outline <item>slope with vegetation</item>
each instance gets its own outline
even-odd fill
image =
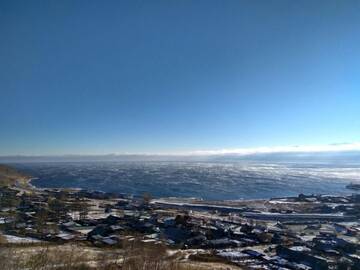
[[[15,169],[9,166],[0,164],[0,187],[11,186],[16,186],[27,187],[28,185],[29,176],[19,172]]]

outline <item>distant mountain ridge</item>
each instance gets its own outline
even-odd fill
[[[17,163],[40,162],[124,162],[139,161],[148,162],[163,161],[196,162],[235,162],[239,161],[248,162],[307,162],[315,162],[313,163],[322,162],[330,163],[335,162],[360,163],[360,151],[342,151],[338,152],[285,152],[241,154],[201,154],[187,155],[135,154],[119,154],[97,155],[71,155],[45,156],[27,156],[23,155],[13,156],[0,156],[0,163]]]
[[[262,153],[246,155],[237,155],[231,154],[220,156],[215,157],[215,160],[222,161],[240,161],[269,162],[297,162],[301,163],[305,162],[308,163],[312,162],[316,163],[319,162],[334,163],[332,162],[340,163],[344,162],[349,163],[360,163],[360,151],[345,151],[343,152],[312,152],[306,153],[302,152],[282,153]]]

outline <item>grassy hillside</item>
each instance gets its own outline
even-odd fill
[[[12,186],[16,185],[25,186],[27,185],[27,181],[29,177],[19,172],[15,169],[9,166],[0,164],[0,187],[3,186]]]

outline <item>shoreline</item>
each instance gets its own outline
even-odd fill
[[[39,188],[32,184],[32,181],[35,179],[39,179],[37,178],[32,177],[30,178],[29,178],[27,182],[28,186],[32,189],[38,190]]]
[[[225,209],[239,211],[243,210],[242,207],[247,204],[266,203],[271,203],[280,200],[288,200],[295,199],[302,195],[310,197],[331,197],[346,196],[359,195],[360,193],[355,191],[348,194],[328,194],[330,193],[318,194],[314,193],[308,194],[301,194],[277,197],[264,198],[244,199],[233,199],[215,200],[192,197],[178,197],[174,196],[162,197],[153,197],[150,203],[152,204],[173,206],[176,207],[183,207],[208,208],[212,208],[216,210],[218,208],[223,210]],[[118,196],[118,198],[131,198],[140,199],[144,196],[140,194],[136,195],[132,194],[112,192],[108,192],[100,190],[90,190],[82,188],[70,187],[38,187],[32,183],[32,181],[40,178],[34,177],[30,177],[28,180],[28,187],[32,190],[39,192],[43,192],[47,190],[56,191],[61,191],[63,190],[79,192],[82,191],[92,193],[101,193],[105,195]]]
[[[243,172],[236,171],[232,174],[225,174],[226,178],[218,177],[211,171],[204,174],[196,173],[192,174],[188,169],[194,170],[191,166],[177,172],[178,167],[172,167],[168,170],[163,170],[161,166],[159,173],[157,167],[120,167],[114,166],[95,167],[84,165],[78,167],[66,166],[62,167],[50,166],[22,166],[21,164],[16,167],[23,172],[36,175],[38,179],[32,177],[29,181],[33,188],[40,189],[65,189],[95,191],[114,194],[120,194],[120,196],[128,196],[141,197],[145,192],[157,199],[175,197],[179,199],[186,200],[193,198],[204,201],[214,201],[239,202],[258,200],[269,200],[275,198],[284,198],[307,194],[347,196],[359,192],[345,188],[349,183],[356,182],[357,176],[345,180],[345,175],[335,179],[326,174],[322,174],[313,179],[308,173],[302,174],[296,171],[288,176],[281,171],[273,174],[273,170],[258,174],[256,167],[254,176],[252,170]],[[182,174],[188,175],[183,181]],[[139,171],[132,172],[133,168]],[[163,179],[165,175],[169,177]]]
[[[186,205],[198,207],[208,207],[212,206],[222,208],[237,209],[239,205],[243,205],[249,203],[270,203],[275,200],[287,200],[296,198],[300,195],[311,196],[350,196],[355,194],[359,196],[360,191],[354,190],[348,190],[348,193],[310,193],[302,194],[304,193],[291,194],[284,196],[279,196],[259,198],[239,199],[207,199],[195,197],[173,196],[154,196],[150,193],[152,203],[156,203],[160,204],[163,203],[169,205],[175,205],[179,206],[182,205],[186,206]],[[46,190],[61,191],[61,190],[76,191],[82,191],[92,193],[101,193],[107,195],[117,196],[120,198],[128,198],[132,197],[134,198],[141,199],[145,193],[143,194],[135,194],[115,192],[109,192],[101,190],[95,189],[88,189],[76,187],[42,187],[36,186],[33,182],[33,180],[40,179],[39,177],[35,177],[28,175],[24,176],[26,182],[27,188],[33,191],[42,192]]]

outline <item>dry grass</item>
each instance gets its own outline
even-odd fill
[[[0,269],[5,270],[19,270],[23,269],[36,270],[41,270],[54,269],[58,270],[63,269],[92,269],[86,266],[86,264],[89,259],[85,253],[75,250],[75,245],[73,249],[63,249],[60,247],[54,247],[50,246],[40,247],[36,246],[31,248],[4,247],[0,247]]]
[[[43,246],[39,245],[18,246],[0,245],[0,270],[48,270],[50,269],[55,270],[182,270],[239,269],[219,262],[191,262],[182,260],[177,254],[169,255],[167,248],[163,245],[146,244],[139,241],[132,241],[124,244],[122,249],[114,248],[99,248],[83,245],[47,245]]]
[[[28,181],[27,183],[28,178],[27,176],[19,172],[15,169],[6,165],[4,165],[0,164],[0,186],[4,187],[5,186],[11,186],[16,184],[17,183],[21,185],[26,186],[28,185]]]

